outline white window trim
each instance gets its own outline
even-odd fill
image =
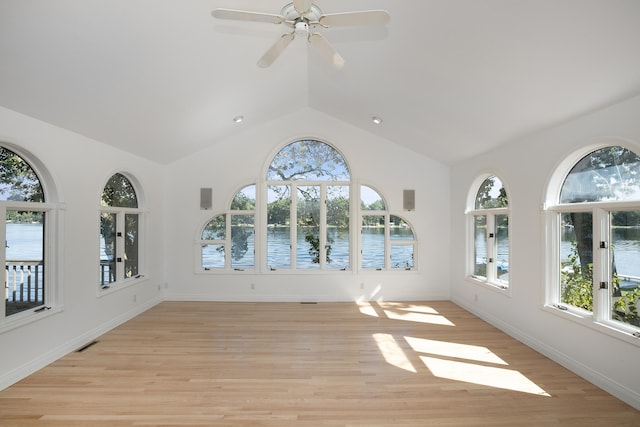
[[[0,217],[5,218],[7,209],[13,209],[45,212],[45,239],[44,256],[45,270],[44,274],[45,292],[44,305],[6,317],[4,302],[0,310],[0,334],[49,317],[64,311],[61,286],[62,280],[62,255],[64,246],[62,242],[65,205],[52,203],[0,201]],[[0,226],[0,239],[4,239],[5,228]],[[2,261],[4,264],[4,255],[0,255]],[[47,308],[41,310],[42,306]]]
[[[102,287],[97,283],[96,297],[100,298],[110,294],[148,280],[148,276],[146,273],[147,259],[146,240],[146,219],[147,213],[145,209],[141,208],[113,207],[109,206],[101,206],[98,215],[98,230],[99,228],[100,214],[104,212],[115,213],[118,215],[117,225],[118,224],[116,232],[120,231],[124,233],[124,216],[127,214],[138,214],[138,273],[135,277],[119,279],[122,275],[120,274],[124,268],[124,262],[116,264],[116,281],[112,282],[106,287]],[[124,249],[124,244],[119,248],[117,244],[116,253],[116,257],[121,256]],[[97,259],[100,260],[99,245],[98,250]],[[138,194],[138,190],[136,190],[136,195]]]
[[[595,202],[568,204],[560,204],[544,206],[543,215],[544,232],[543,249],[545,264],[545,294],[542,309],[557,316],[576,322],[584,326],[640,347],[640,340],[638,328],[610,319],[610,289],[594,289],[593,296],[593,313],[561,302],[560,297],[560,269],[559,265],[560,227],[560,214],[567,212],[593,212],[593,223],[599,225],[594,230],[593,240],[594,244],[594,260],[599,257],[598,265],[594,264],[593,278],[594,284],[603,281],[610,282],[608,262],[602,262],[605,255],[596,246],[597,242],[608,241],[607,237],[601,235],[603,230],[608,226],[608,217],[607,212],[621,210],[640,210],[640,202],[631,201],[623,202]]]
[[[495,217],[498,215],[504,215],[508,216],[508,233],[509,239],[508,243],[509,259],[509,264],[511,264],[511,250],[512,242],[511,235],[512,223],[511,219],[510,208],[479,209],[468,210],[466,213],[467,217],[467,232],[466,278],[469,282],[483,286],[505,295],[511,296],[511,271],[509,277],[510,281],[504,281],[497,278],[497,263],[494,263],[495,268],[488,269],[489,264],[487,261],[487,277],[476,276],[474,273],[475,259],[475,230],[474,225],[476,216],[487,216],[487,230],[493,229],[495,234],[497,234],[495,227]],[[487,254],[487,258],[496,258],[496,254],[494,254],[495,246],[489,244],[488,236],[486,240]]]

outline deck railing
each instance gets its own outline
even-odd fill
[[[42,260],[7,260],[5,263],[5,299],[7,307],[7,315],[35,307],[44,303],[44,265]]]

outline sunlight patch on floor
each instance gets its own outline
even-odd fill
[[[507,363],[486,347],[478,346],[449,342],[432,340],[407,336],[403,337],[416,352],[462,359],[498,364],[507,365]]]
[[[416,373],[418,372],[410,361],[409,361],[404,352],[392,335],[380,333],[375,333],[373,337],[380,351],[386,362],[401,369],[411,372]]]
[[[475,384],[521,392],[550,397],[550,395],[518,371],[495,367],[491,367],[470,363],[456,361],[446,360],[424,356],[419,356],[431,372],[437,377]]]
[[[416,312],[400,312],[389,310],[384,310],[384,312],[388,318],[396,320],[400,320],[407,321],[424,323],[447,326],[456,326],[451,322],[445,317],[439,314],[435,314]]]

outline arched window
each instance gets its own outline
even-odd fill
[[[413,229],[406,219],[391,214],[382,196],[373,188],[363,185],[359,191],[352,191],[351,175],[346,161],[339,151],[327,143],[311,139],[302,139],[289,144],[276,153],[268,164],[264,183],[245,186],[233,196],[227,209],[208,218],[198,229],[195,248],[196,272],[244,271],[256,269],[256,265],[264,271],[283,272],[345,271],[353,269],[353,263],[362,270],[415,270],[417,242]],[[361,218],[360,242],[351,231],[351,221]],[[256,217],[259,213],[257,218],[262,228],[256,233]],[[360,205],[352,199],[360,194]],[[360,247],[359,255],[355,253],[355,247]]]
[[[640,157],[630,149],[620,146],[608,146],[591,151],[573,165],[561,183],[558,200],[548,202],[549,256],[550,285],[547,291],[547,304],[626,331],[637,331],[640,327],[640,319],[638,313],[640,294]]]
[[[324,142],[313,140],[299,140],[286,146],[274,157],[267,170],[267,249],[266,260],[269,270],[294,269],[329,269],[346,270],[350,268],[350,232],[349,228],[350,174],[345,160],[337,150]]]
[[[505,289],[509,287],[509,221],[508,198],[506,190],[501,180],[495,174],[480,180],[478,185],[474,187],[472,206],[468,211],[470,225],[469,242],[470,252],[468,258],[468,275],[475,280]]]
[[[30,163],[15,152],[5,147],[0,146],[0,217],[4,225],[0,229],[0,240],[4,242],[0,256],[5,266],[5,303],[0,309],[0,325],[29,315],[27,313],[38,313],[57,304],[56,298],[57,292],[53,279],[52,268],[56,264],[51,262],[52,256],[47,249],[52,246],[50,242],[55,223],[52,218],[55,212],[53,206],[45,201],[45,192],[40,178]]]
[[[142,277],[140,249],[141,235],[141,217],[142,211],[139,206],[137,193],[130,179],[121,173],[117,173],[110,177],[103,190],[101,198],[100,219],[100,251],[99,274],[99,285],[101,289],[109,289],[113,284]]]
[[[360,185],[361,233],[361,268],[371,270],[396,269],[411,270],[415,268],[415,255],[416,247],[413,229],[406,220],[398,216],[389,214],[383,197],[374,189],[365,185]]]
[[[233,196],[228,213],[217,215],[207,222],[200,233],[200,268],[204,270],[231,268],[237,271],[254,268],[255,248],[255,231],[256,185],[252,184],[244,187]]]

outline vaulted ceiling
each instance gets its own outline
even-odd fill
[[[304,39],[296,38],[270,68],[259,68],[255,63],[286,29],[281,25],[212,19],[211,11],[217,7],[279,14],[286,0],[0,0],[0,105],[164,164],[215,144],[241,129],[232,119],[241,114],[245,119],[241,126],[256,126],[304,108],[317,110],[449,165],[511,141],[640,93],[640,0],[315,0],[315,4],[325,13],[385,8],[392,18],[385,27],[328,28],[319,30],[347,61],[341,71],[330,67]],[[374,126],[370,117],[380,116],[384,123]]]

